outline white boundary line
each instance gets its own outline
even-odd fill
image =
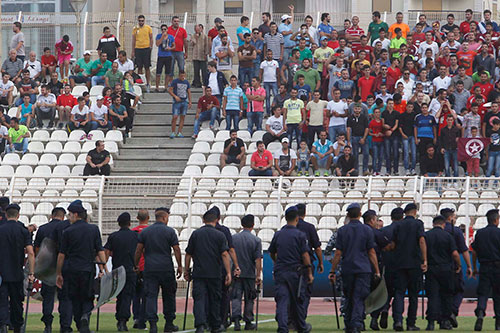
[[[275,321],[275,319],[269,319],[265,320],[262,320],[258,322],[259,324],[264,323],[266,323]],[[178,333],[183,333],[194,332],[197,330],[195,329],[190,329],[192,330],[178,331]],[[231,327],[234,325],[229,326]]]

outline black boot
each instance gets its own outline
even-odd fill
[[[448,320],[443,320],[440,324],[440,330],[452,330],[453,328],[451,322]]]
[[[158,331],[157,327],[157,323],[152,321],[148,322],[150,323],[150,328],[149,332],[152,333],[157,333]]]
[[[419,327],[415,326],[415,324],[411,325],[407,325],[407,331],[419,331],[420,329]]]
[[[396,331],[404,331],[402,322],[395,322],[393,325],[393,329]]]
[[[179,329],[180,328],[172,323],[165,323],[164,330],[164,332],[177,332]]]
[[[380,323],[380,328],[385,329],[388,327],[388,312],[385,312],[385,311],[381,313]]]
[[[50,324],[46,324],[45,326],[44,333],[52,333],[52,325]]]
[[[372,317],[370,324],[370,328],[375,331],[379,331],[380,329],[378,323],[377,318]]]
[[[302,333],[310,333],[312,330],[312,325],[308,323],[306,323],[304,330],[300,330],[297,332]]]
[[[89,319],[90,315],[88,314],[84,314],[81,319],[80,322],[79,332],[84,333],[90,333],[89,324]]]
[[[474,328],[475,331],[482,331],[483,322],[484,318],[484,312],[482,311],[478,311],[476,315],[477,315],[477,317]]]
[[[454,314],[453,313],[450,317],[450,322],[453,328],[457,328],[458,327],[457,316]]]
[[[434,321],[430,320],[429,319],[428,324],[426,328],[426,331],[434,331],[435,327]]]
[[[199,325],[201,326],[196,327],[196,329],[195,333],[204,333],[204,325]]]
[[[498,317],[496,318],[495,319],[495,330],[500,330],[500,318]]]
[[[254,330],[256,329],[256,325],[250,322],[246,322],[245,325],[244,330]],[[236,329],[236,322],[235,324],[235,331]]]
[[[127,324],[126,326],[126,321],[122,320],[119,320],[117,324],[117,328],[119,332],[124,332],[128,331]]]
[[[241,331],[241,327],[240,322],[237,318],[235,321],[234,319],[234,331]]]

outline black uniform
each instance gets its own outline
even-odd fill
[[[465,289],[465,284],[463,270],[454,274],[454,286],[452,308],[452,313],[458,316],[460,306],[463,299],[463,293]],[[450,233],[454,239],[457,250],[459,254],[463,254],[469,256],[468,250],[462,230],[458,227],[454,226],[450,223],[446,223],[444,230]],[[455,271],[457,267],[454,266]]]
[[[210,326],[213,330],[219,329],[221,324],[220,308],[221,302],[221,272],[223,268],[222,254],[229,250],[226,237],[213,226],[207,224],[193,232],[188,242],[186,253],[192,256],[193,260],[193,270],[192,274],[193,284],[193,289],[192,294],[194,301],[194,306],[193,310],[195,319],[195,327],[205,326],[206,327]]]
[[[371,227],[372,232],[373,231],[375,243],[374,244],[374,249],[376,253],[377,258],[380,272],[383,272],[385,264],[383,258],[382,253],[383,253],[382,249],[386,247],[390,242],[390,240],[385,233],[381,230]],[[384,311],[384,307],[372,312],[371,315],[372,318],[379,318],[380,313]],[[374,284],[374,280],[372,277],[371,286],[370,290],[377,286]],[[375,273],[375,272],[372,266],[372,272]]]
[[[397,268],[396,259],[394,251],[383,251],[381,256],[384,264],[384,278],[386,285],[388,293],[388,298],[386,304],[382,307],[381,311],[383,318],[387,319],[388,314],[395,292],[395,276]],[[391,241],[393,241],[394,236],[394,231],[396,224],[400,221],[393,221],[390,225],[383,228],[381,230],[387,238]]]
[[[126,271],[126,282],[124,287],[117,297],[115,318],[119,321],[128,321],[131,315],[130,310],[132,299],[134,295],[136,285],[137,275],[134,271],[134,258],[138,240],[138,236],[136,232],[132,231],[127,227],[123,227],[118,231],[114,232],[109,236],[104,248],[111,251],[113,269],[123,266]]]
[[[230,308],[230,300],[231,296],[229,288],[230,287],[225,285],[225,280],[226,272],[224,266],[222,266],[221,273],[221,278],[222,276],[221,283],[222,290],[221,299],[221,304],[220,308],[221,314],[221,319],[222,323],[226,323],[227,321]],[[226,238],[229,250],[234,248],[232,237],[230,230],[226,227],[218,223],[217,223],[215,227],[218,231],[222,232]]]

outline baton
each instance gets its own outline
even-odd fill
[[[335,282],[333,282],[332,285],[333,294],[334,302],[335,312],[336,318],[337,328],[340,329],[339,317],[338,312],[336,293]]]
[[[96,332],[100,331],[99,330],[99,321],[100,311],[100,307],[97,308],[97,312],[96,327]]]
[[[183,329],[184,331],[186,327],[187,313],[189,297],[189,291],[191,279],[191,275],[189,279],[187,282],[187,286],[185,302],[184,320],[183,321]],[[189,275],[191,271],[192,270],[189,270]]]
[[[422,274],[422,288],[421,301],[422,305],[421,303],[422,311],[422,319],[424,319],[424,298],[425,286],[424,288],[425,284],[424,279],[424,274]]]
[[[29,306],[30,296],[31,292],[33,288],[33,283],[29,282],[27,290],[27,300],[26,305],[24,322],[21,332],[26,332],[28,317]]]
[[[258,322],[259,310],[259,298],[261,290],[260,289],[260,283],[257,287],[256,291],[257,293],[256,313],[256,319],[255,330],[258,330],[258,326],[259,320]]]

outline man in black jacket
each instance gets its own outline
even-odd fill
[[[222,98],[223,92],[225,88],[228,84],[228,82],[225,76],[221,71],[217,71],[217,65],[215,61],[210,61],[208,64],[208,74],[205,79],[203,83],[203,93],[205,96],[205,88],[208,87],[212,88],[212,95],[216,97],[219,101],[219,105],[222,105]],[[218,84],[210,84],[214,82],[214,78]]]
[[[444,157],[445,177],[451,177],[451,172],[450,167],[454,168],[453,169],[453,177],[458,177],[458,170],[457,147],[457,142],[460,135],[460,131],[454,123],[455,121],[453,114],[449,113],[446,118],[446,127],[442,128],[439,138],[439,142],[440,150]]]
[[[429,144],[426,149],[426,154],[421,159],[420,167],[421,175],[427,177],[431,177],[442,176],[443,172],[443,165],[441,157],[435,153],[435,148],[433,144]]]

